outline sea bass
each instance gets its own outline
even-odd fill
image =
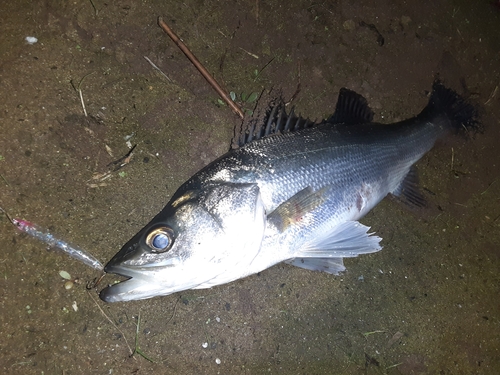
[[[102,289],[100,296],[106,302],[128,301],[166,295],[188,289],[210,288],[262,271],[282,261],[307,269],[337,274],[345,270],[343,258],[380,251],[381,238],[369,232],[370,228],[358,221],[387,195],[392,194],[415,206],[425,203],[418,189],[415,163],[432,148],[437,140],[462,127],[475,127],[476,110],[455,92],[435,81],[427,107],[417,117],[391,124],[373,123],[373,113],[362,96],[347,89],[341,89],[334,114],[326,120],[314,123],[275,107],[261,126],[250,127],[240,137],[240,145],[208,165],[181,186],[160,213],[128,242],[105,266],[105,272],[123,275],[128,279]]]

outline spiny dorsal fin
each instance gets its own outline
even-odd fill
[[[316,123],[310,120],[295,115],[293,107],[288,115],[287,114],[283,102],[280,102],[271,108],[263,124],[259,118],[250,121],[246,131],[242,132],[239,137],[238,146],[240,147],[255,140],[275,134],[281,134],[296,131],[314,126]]]
[[[233,142],[233,148],[237,148],[256,140],[276,134],[282,134],[296,131],[312,127],[318,125],[319,123],[296,115],[293,108],[287,113],[282,99],[276,98],[273,105],[267,110],[265,115],[257,116],[251,119],[241,128]],[[368,106],[366,99],[362,96],[351,90],[342,87],[339,94],[334,114],[328,120],[320,122],[321,125],[326,123],[335,124],[344,124],[348,125],[370,123],[373,119],[373,112]],[[236,146],[234,141],[238,141]]]
[[[326,121],[333,124],[343,123],[349,125],[360,124],[372,122],[374,113],[369,107],[366,99],[361,95],[351,90],[342,87],[339,94],[334,114]]]

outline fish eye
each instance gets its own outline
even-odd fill
[[[162,253],[168,251],[172,247],[174,240],[174,233],[172,229],[168,227],[160,227],[156,228],[149,233],[146,238],[146,243],[150,248],[151,251],[155,253]]]

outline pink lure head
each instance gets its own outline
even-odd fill
[[[20,230],[24,230],[27,228],[34,227],[34,224],[24,220],[13,218],[11,219],[12,223]]]

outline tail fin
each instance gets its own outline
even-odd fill
[[[474,132],[481,131],[480,124],[478,120],[478,112],[476,108],[465,99],[452,89],[446,88],[439,80],[435,80],[432,91],[427,107],[421,113],[422,116],[431,116],[444,113],[449,120],[453,129],[457,131],[461,129],[470,130]]]

